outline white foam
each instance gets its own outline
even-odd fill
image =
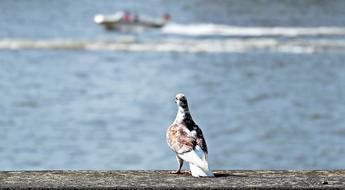
[[[116,41],[112,42],[104,41],[85,41],[63,40],[40,40],[36,41],[32,40],[26,40],[14,39],[0,40],[0,49],[53,49],[76,50],[103,51],[118,51],[141,52],[174,52],[197,53],[243,53],[252,51],[269,52],[300,53],[331,52],[345,52],[345,39],[324,39],[320,40],[314,39],[304,39],[282,40],[274,38],[252,38],[250,39],[227,39],[223,40],[219,39],[209,39],[205,40],[195,39],[175,39],[144,42],[140,43],[136,42],[126,42]]]
[[[312,35],[310,36],[321,35],[345,35],[345,27],[243,27],[226,25],[206,24],[189,24],[184,25],[180,24],[169,24],[163,27],[161,32],[165,34],[174,34],[194,36],[216,35],[225,36],[249,36],[253,37],[258,36],[305,36]]]

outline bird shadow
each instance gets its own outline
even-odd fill
[[[248,175],[239,175],[224,173],[214,173],[214,175],[216,178],[221,177],[248,177]]]
[[[214,173],[214,177],[216,178],[227,177],[248,177],[248,175],[240,175],[236,174],[222,173]],[[181,171],[181,173],[175,174],[170,171],[169,171],[166,173],[173,175],[191,176],[191,173],[188,171]],[[205,178],[207,178],[206,176]]]

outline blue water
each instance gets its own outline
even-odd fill
[[[167,146],[165,140],[166,129],[174,119],[177,110],[174,100],[175,94],[182,92],[188,97],[192,116],[203,131],[209,148],[209,162],[212,169],[344,169],[345,139],[345,66],[344,35],[286,37],[277,35],[267,39],[289,44],[287,48],[274,45],[270,48],[259,48],[262,38],[258,35],[248,49],[229,50],[232,42],[219,51],[213,52],[204,40],[215,40],[220,43],[230,39],[240,40],[232,46],[242,46],[249,37],[219,36],[213,33],[205,36],[162,34],[158,30],[139,33],[108,33],[92,22],[93,16],[100,13],[109,14],[124,8],[151,16],[158,16],[166,12],[172,13],[174,24],[185,25],[211,24],[224,26],[257,27],[283,26],[288,27],[344,27],[343,11],[345,7],[344,1],[180,1],[150,1],[140,4],[133,1],[0,1],[0,41],[28,40],[49,42],[60,40],[71,40],[77,44],[81,40],[99,41],[110,40],[129,40],[129,44],[144,43],[143,48],[150,48],[149,43],[159,44],[165,41],[167,47],[174,45],[173,50],[163,51],[156,49],[135,50],[125,47],[126,51],[40,48],[14,48],[6,46],[0,49],[0,170],[49,169],[175,169],[176,163],[174,155]],[[204,51],[177,51],[186,46],[182,40],[190,40],[203,47]],[[321,38],[327,40],[326,47],[309,43]]]

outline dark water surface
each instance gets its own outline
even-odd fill
[[[210,166],[215,169],[327,169],[344,168],[345,158],[345,22],[344,18],[345,1],[151,1],[141,4],[134,1],[5,1],[0,3],[0,170],[27,169],[173,169],[176,165],[174,155],[168,148],[165,141],[165,131],[176,115],[175,94],[182,91],[189,98],[192,115],[202,129],[208,142]],[[161,30],[130,34],[107,33],[92,22],[93,16],[100,13],[109,14],[125,8],[155,17],[170,11],[174,22]],[[56,49],[56,43],[62,44],[60,48]]]

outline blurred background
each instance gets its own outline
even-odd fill
[[[342,169],[345,165],[345,1],[305,0],[213,0],[166,1],[162,0],[135,1],[93,0],[58,1],[36,0],[25,1],[15,0],[0,0],[0,170],[63,169],[175,169],[177,165],[174,154],[167,146],[165,138],[166,129],[174,120],[177,109],[174,100],[176,94],[182,92],[188,97],[192,116],[203,131],[209,147],[209,161],[212,169]],[[96,14],[112,15],[123,10],[157,19],[167,12],[172,19],[162,27],[121,31],[108,31],[93,21]]]

